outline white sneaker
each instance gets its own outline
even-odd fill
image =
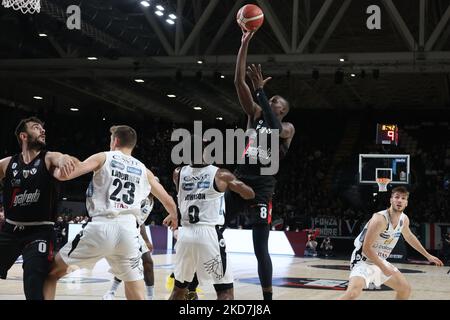
[[[114,292],[110,291],[109,291],[103,296],[102,300],[113,300],[115,299],[115,295]]]

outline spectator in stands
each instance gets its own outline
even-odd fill
[[[308,235],[308,241],[306,244],[306,246],[304,256],[308,256],[315,257],[317,256],[317,246],[318,244],[314,237],[312,235]]]
[[[332,245],[330,237],[326,237],[322,242],[320,247],[322,254],[324,254],[325,257],[328,257],[333,256],[333,252],[332,254],[333,249],[333,245]]]

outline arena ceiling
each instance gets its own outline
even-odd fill
[[[214,121],[218,116],[233,123],[243,115],[234,90],[233,78],[236,55],[240,44],[241,32],[235,22],[236,11],[250,0],[150,0],[150,7],[143,7],[138,0],[83,1],[67,0],[42,0],[40,14],[27,15],[0,7],[0,25],[2,44],[0,48],[0,104],[26,108],[46,107],[50,103],[67,111],[71,106],[92,110],[96,108],[105,112],[121,110],[159,116],[177,121],[200,119]],[[380,108],[450,108],[450,0],[254,0],[265,12],[265,23],[253,38],[249,52],[249,63],[261,63],[266,74],[274,77],[268,87],[269,93],[278,93],[287,97],[296,109],[317,109],[330,108],[349,109],[369,107]],[[67,17],[66,8],[74,3],[81,8],[81,30],[69,30],[66,25]],[[370,30],[366,27],[367,7],[377,4],[381,10],[381,30]],[[175,25],[170,25],[153,13],[157,4],[164,6],[165,14],[174,13],[177,17]],[[36,95],[43,96],[41,101],[32,98]],[[134,79],[144,79],[144,83],[136,83]],[[193,107],[203,107],[199,112]],[[98,60],[86,60],[95,56]]]

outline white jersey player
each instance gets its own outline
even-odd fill
[[[349,284],[346,293],[339,299],[356,299],[361,293],[364,288],[368,288],[372,282],[376,287],[384,284],[396,291],[396,299],[408,299],[410,295],[411,289],[410,285],[402,273],[390,263],[386,261],[396,244],[402,234],[407,243],[408,243],[430,261],[438,266],[443,266],[442,261],[428,253],[411,231],[409,227],[409,218],[402,212],[407,206],[408,202],[409,192],[403,187],[397,187],[392,190],[390,201],[391,206],[386,210],[375,213],[366,225],[361,233],[355,240],[355,249],[352,255],[351,262],[351,270]]]
[[[135,130],[127,126],[115,126],[111,128],[111,137],[110,152],[101,152],[90,157],[83,162],[77,163],[74,171],[65,180],[72,179],[89,172],[95,172],[87,192],[86,206],[91,220],[71,243],[67,243],[57,255],[45,285],[44,292],[46,299],[54,299],[57,280],[66,274],[69,265],[76,265],[80,267],[92,268],[99,259],[106,258],[114,275],[125,282],[125,292],[127,299],[145,299],[141,246],[138,239],[139,232],[137,227],[138,219],[141,213],[141,204],[148,196],[150,192],[159,199],[169,213],[163,223],[175,229],[177,225],[177,218],[176,205],[171,197],[158,182],[152,172],[131,155],[138,139]]]
[[[210,165],[186,166],[175,169],[173,178],[178,190],[178,205],[180,210],[182,227],[179,231],[178,238],[175,248],[176,253],[175,262],[175,286],[169,299],[184,300],[188,284],[192,281],[196,272],[200,284],[213,283],[219,300],[225,300],[234,299],[232,270],[228,258],[227,260],[225,241],[220,228],[224,223],[225,206],[224,201],[224,193],[227,188],[239,194],[245,199],[251,199],[255,196],[253,190],[238,179],[227,170]]]
[[[153,208],[154,204],[154,198],[151,194],[149,197],[144,200],[141,204],[141,208],[140,213],[137,217],[137,222],[139,226],[140,230],[139,239],[141,255],[143,266],[144,280],[146,288],[147,296],[147,300],[154,300],[154,265],[151,253],[153,246],[148,237],[145,225],[145,222],[149,216]],[[116,292],[119,286],[123,282],[118,277],[114,277],[111,287],[103,296],[103,300],[114,300]],[[155,178],[159,183],[159,180],[156,176]]]

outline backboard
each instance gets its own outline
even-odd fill
[[[359,154],[359,183],[364,184],[376,184],[376,178],[388,178],[391,180],[390,184],[395,185],[406,184],[410,184],[410,155],[378,154]]]

